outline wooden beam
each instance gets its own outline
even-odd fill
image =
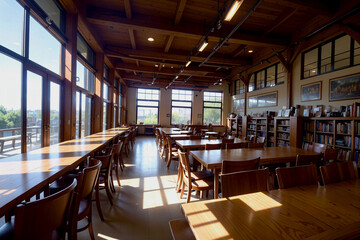
[[[350,36],[351,37],[360,44],[360,32],[354,28],[354,27],[348,24],[346,25],[340,25],[340,29]]]
[[[164,51],[166,54],[169,50],[174,39],[174,35],[169,35],[167,39],[166,44],[164,50]]]
[[[235,58],[239,56],[243,51],[245,49],[246,45],[243,44],[239,46],[233,53],[232,58]]]
[[[262,35],[263,37],[267,35],[282,24],[289,18],[295,14],[297,10],[296,8],[294,9],[290,8],[286,8],[278,17],[265,28],[265,30]]]
[[[169,19],[159,17],[149,16],[138,14],[131,20],[123,17],[121,12],[108,9],[103,9],[96,7],[88,6],[87,11],[87,17],[89,22],[95,24],[110,27],[123,28],[127,29],[132,28],[135,30],[167,35],[173,35],[177,37],[188,38],[197,40],[201,38],[204,28],[202,24],[190,23],[183,23],[175,26]],[[239,32],[234,34],[232,38],[229,39],[229,43],[266,47],[283,47],[288,46],[288,41],[283,38],[274,38],[262,37],[252,34]],[[223,38],[216,33],[212,33],[207,39],[211,42],[218,42]],[[230,32],[233,28],[230,26],[223,26],[222,31],[225,32]]]
[[[134,64],[121,63],[117,63],[115,68],[118,69],[128,71],[142,72],[149,73],[153,73],[167,75],[176,75],[179,73],[179,69],[167,69],[163,68],[160,72],[159,68],[153,67],[149,67],[141,66],[143,67],[138,67]],[[196,76],[200,75],[204,77],[211,78],[219,78],[224,77],[227,75],[224,73],[215,73],[211,71],[213,69],[204,68],[190,67],[190,66],[184,70],[181,74],[182,75],[189,76],[187,75],[192,75],[192,73],[196,71],[198,72]]]
[[[132,57],[133,60],[135,57],[151,59],[174,61],[183,63],[186,61],[188,52],[184,52],[182,55],[176,54],[163,53],[161,50],[154,49],[153,51],[143,50],[135,50],[126,48],[118,47],[107,47],[105,51],[107,56],[111,57],[122,58]],[[236,66],[250,65],[252,63],[251,60],[237,59],[223,58],[213,57],[208,60],[208,64],[209,63],[219,64],[225,66],[225,65]],[[201,62],[205,59],[207,55],[203,54],[199,54],[199,55],[190,57],[193,62]]]
[[[135,40],[134,33],[133,29],[129,28],[128,31],[129,31],[129,35],[131,43],[132,49],[136,49],[136,44]]]
[[[176,14],[174,23],[175,25],[179,24],[184,10],[187,0],[179,0],[178,2]]]
[[[184,83],[184,79],[185,78],[181,79],[180,78],[176,80],[175,83],[182,83],[186,85],[187,84],[193,84],[195,83],[201,85],[207,85],[212,84],[217,81],[216,80],[208,81],[210,80],[205,81],[201,81],[195,80],[190,79],[188,82]],[[135,76],[131,77],[124,77],[124,80],[129,81],[136,82],[151,83],[153,82],[153,78],[149,77],[142,77]],[[155,82],[158,83],[168,83],[173,80],[171,79],[173,78],[157,78]]]
[[[135,75],[134,75],[130,73],[124,73],[126,72],[122,73],[121,74],[122,78],[125,79],[133,79],[134,81],[137,80],[147,79],[152,80],[153,78],[153,73],[149,73],[145,72],[141,75],[143,76]],[[194,76],[190,78],[189,83],[190,81],[199,82],[209,82],[213,83],[217,81],[217,79],[215,78],[209,78],[198,76]],[[159,79],[164,79],[170,81],[174,78],[170,75],[166,75],[158,74],[156,82]],[[189,77],[181,74],[177,80],[177,81],[182,82]]]
[[[314,13],[314,15],[320,15],[328,17],[332,17],[334,13],[330,10],[332,1],[328,1],[310,0],[264,0],[267,2],[276,5],[287,6],[291,8],[296,8],[302,11],[307,12]]]
[[[292,70],[289,68],[289,64],[287,60],[286,62],[286,60],[281,53],[279,53],[276,55],[277,57],[280,61],[286,70],[288,72]]]
[[[127,18],[130,19],[132,18],[132,11],[131,7],[130,0],[124,0],[124,3],[126,15]]]

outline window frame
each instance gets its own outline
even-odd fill
[[[336,71],[345,69],[360,65],[360,63],[358,64],[354,64],[354,59],[355,41],[350,35],[350,47],[349,52],[350,50],[350,54],[349,58],[350,62],[349,66],[347,66],[335,69],[335,41],[347,35],[347,34],[344,33],[323,42],[307,50],[302,52],[301,57],[301,80],[302,80]],[[314,50],[317,49],[317,74],[308,77],[304,77],[304,72],[305,54]],[[329,44],[327,43],[331,43],[331,56],[330,54],[331,62],[331,66],[329,71],[321,72],[321,68],[322,52],[321,50],[324,45]]]
[[[159,88],[144,88],[138,87],[140,88],[136,88],[136,124],[138,124],[138,107],[147,108],[157,108],[157,123],[154,125],[158,125],[159,123],[159,118],[160,98],[161,92]],[[158,90],[159,92],[159,100],[155,100],[141,99],[138,98],[138,91],[139,89],[152,90]],[[150,106],[138,105],[138,102],[139,100],[144,101],[153,102],[157,102],[158,104],[158,106]]]
[[[285,81],[279,82],[278,81],[278,73],[279,75],[278,69],[281,62],[277,62],[277,63],[270,65],[255,72],[253,72],[250,78],[253,77],[254,79],[254,85],[252,90],[250,91],[250,82],[249,80],[249,84],[247,92],[251,92],[258,90],[263,89],[274,87],[279,85],[284,84]],[[273,67],[275,67],[275,85],[273,86],[267,86],[267,82],[268,70],[269,69]],[[258,79],[257,78],[259,72],[264,71],[264,87],[261,87],[261,82],[260,84],[260,88],[257,88],[257,83]]]
[[[170,125],[178,125],[181,123],[173,123],[172,120],[172,115],[173,107],[173,102],[189,102],[191,103],[191,107],[180,107],[183,108],[190,108],[190,123],[192,123],[193,104],[193,100],[194,94],[193,90],[187,89],[181,89],[175,88],[171,90],[174,91],[172,90],[187,91],[191,91],[192,95],[191,93],[192,100],[188,101],[189,100],[173,100],[172,96],[173,92],[171,92],[171,103],[170,120]],[[175,106],[175,108],[180,108],[179,106]]]
[[[244,94],[246,91],[246,87],[244,81],[243,83],[241,79],[238,79],[234,81],[234,84],[233,95]],[[241,87],[242,85],[243,87],[243,88]]]
[[[204,112],[205,108],[219,109],[221,110],[220,119],[220,124],[218,125],[222,125],[223,121],[222,117],[223,115],[223,107],[224,93],[221,91],[204,91],[203,93],[203,102],[202,119],[202,124],[204,124]],[[215,93],[220,93],[222,94],[221,101],[222,102],[214,101],[206,101],[204,100],[205,98],[205,94],[206,92]],[[221,107],[220,108],[218,107],[205,107],[205,102],[214,103],[221,103]]]

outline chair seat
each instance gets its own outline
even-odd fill
[[[11,221],[10,221],[6,223],[2,226],[1,225],[0,232],[0,239],[5,240],[10,240],[14,239],[14,224],[12,219]]]
[[[204,188],[212,188],[214,184],[214,179],[209,177],[209,178],[200,179],[196,180],[193,180],[192,183],[193,187]]]
[[[207,171],[199,171],[195,172],[191,172],[191,179],[192,181],[196,181],[202,179],[211,178],[215,175],[211,172]]]
[[[178,149],[174,147],[170,150],[173,152],[177,152],[178,150]]]

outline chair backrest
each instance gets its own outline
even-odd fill
[[[312,144],[312,151],[319,153],[324,153],[327,147],[327,145],[314,142]]]
[[[197,140],[202,139],[202,136],[200,135],[190,135],[190,140]]]
[[[264,143],[254,143],[250,142],[249,144],[248,142],[248,148],[264,148]]]
[[[250,170],[224,174],[221,174],[220,179],[221,177],[221,192],[223,197],[229,197],[242,194],[246,194],[255,192],[264,191],[269,191],[269,168],[264,169]]]
[[[276,173],[280,189],[288,188],[297,186],[306,185],[317,185],[318,183],[318,179],[316,165],[312,164],[310,165],[302,166],[298,166],[286,168],[278,168],[276,169]]]
[[[320,152],[319,154],[313,155],[302,155],[298,154],[296,158],[296,166],[300,166],[307,165],[311,164],[311,163],[317,166],[321,163],[322,157],[323,156]]]
[[[187,178],[189,180],[189,184],[191,184],[191,174],[190,165],[189,161],[188,156],[185,152],[180,151],[180,148],[178,151],[179,156],[179,160],[183,171],[183,176]]]
[[[321,174],[324,185],[325,185],[342,181],[354,179],[358,178],[358,173],[356,163],[353,161],[345,161],[347,162],[342,162],[329,164],[324,166],[321,166],[320,169]]]
[[[65,239],[66,225],[72,200],[74,190],[77,184],[76,178],[73,183],[61,191],[57,192],[57,193],[36,201],[25,203],[18,205],[15,210],[14,235],[14,239],[52,239],[56,238],[61,239]]]
[[[210,140],[214,140],[219,138],[217,136],[209,135],[208,138]]]
[[[230,143],[234,143],[235,138],[224,138],[223,137],[222,142],[224,145]]]
[[[324,154],[324,163],[326,164],[331,162],[335,162],[339,159],[338,158],[339,149],[334,149],[326,148]]]
[[[213,143],[207,143],[205,146],[205,150],[212,150],[221,149],[222,145],[222,143],[215,143],[217,144]]]
[[[249,143],[227,143],[226,145],[226,149],[234,149],[243,148],[247,148],[248,144]]]
[[[256,139],[256,143],[265,143],[265,137],[261,136],[258,136]]]
[[[221,171],[223,174],[228,173],[236,172],[241,171],[254,170],[259,168],[260,158],[259,156],[259,158],[243,161],[239,161],[223,160],[222,163],[222,167]]]
[[[255,143],[256,139],[256,135],[249,135],[248,137],[247,135],[247,140],[248,140],[253,143]]]

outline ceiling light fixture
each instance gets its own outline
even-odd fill
[[[185,66],[186,67],[188,67],[191,63],[191,59],[189,59]]]
[[[224,21],[231,21],[231,20],[236,13],[237,11],[240,7],[243,2],[243,0],[236,0],[234,1],[233,1],[232,5],[229,10],[225,17]]]
[[[178,79],[178,75],[176,75],[175,79]]]
[[[148,41],[153,42],[154,40],[154,38],[150,37],[149,36]]]
[[[155,64],[155,67],[159,67],[159,65],[157,64]]]
[[[208,38],[205,38],[205,39],[201,45],[199,49],[199,52],[201,52],[205,49],[208,44]]]
[[[253,53],[253,50],[248,50],[248,53]]]

